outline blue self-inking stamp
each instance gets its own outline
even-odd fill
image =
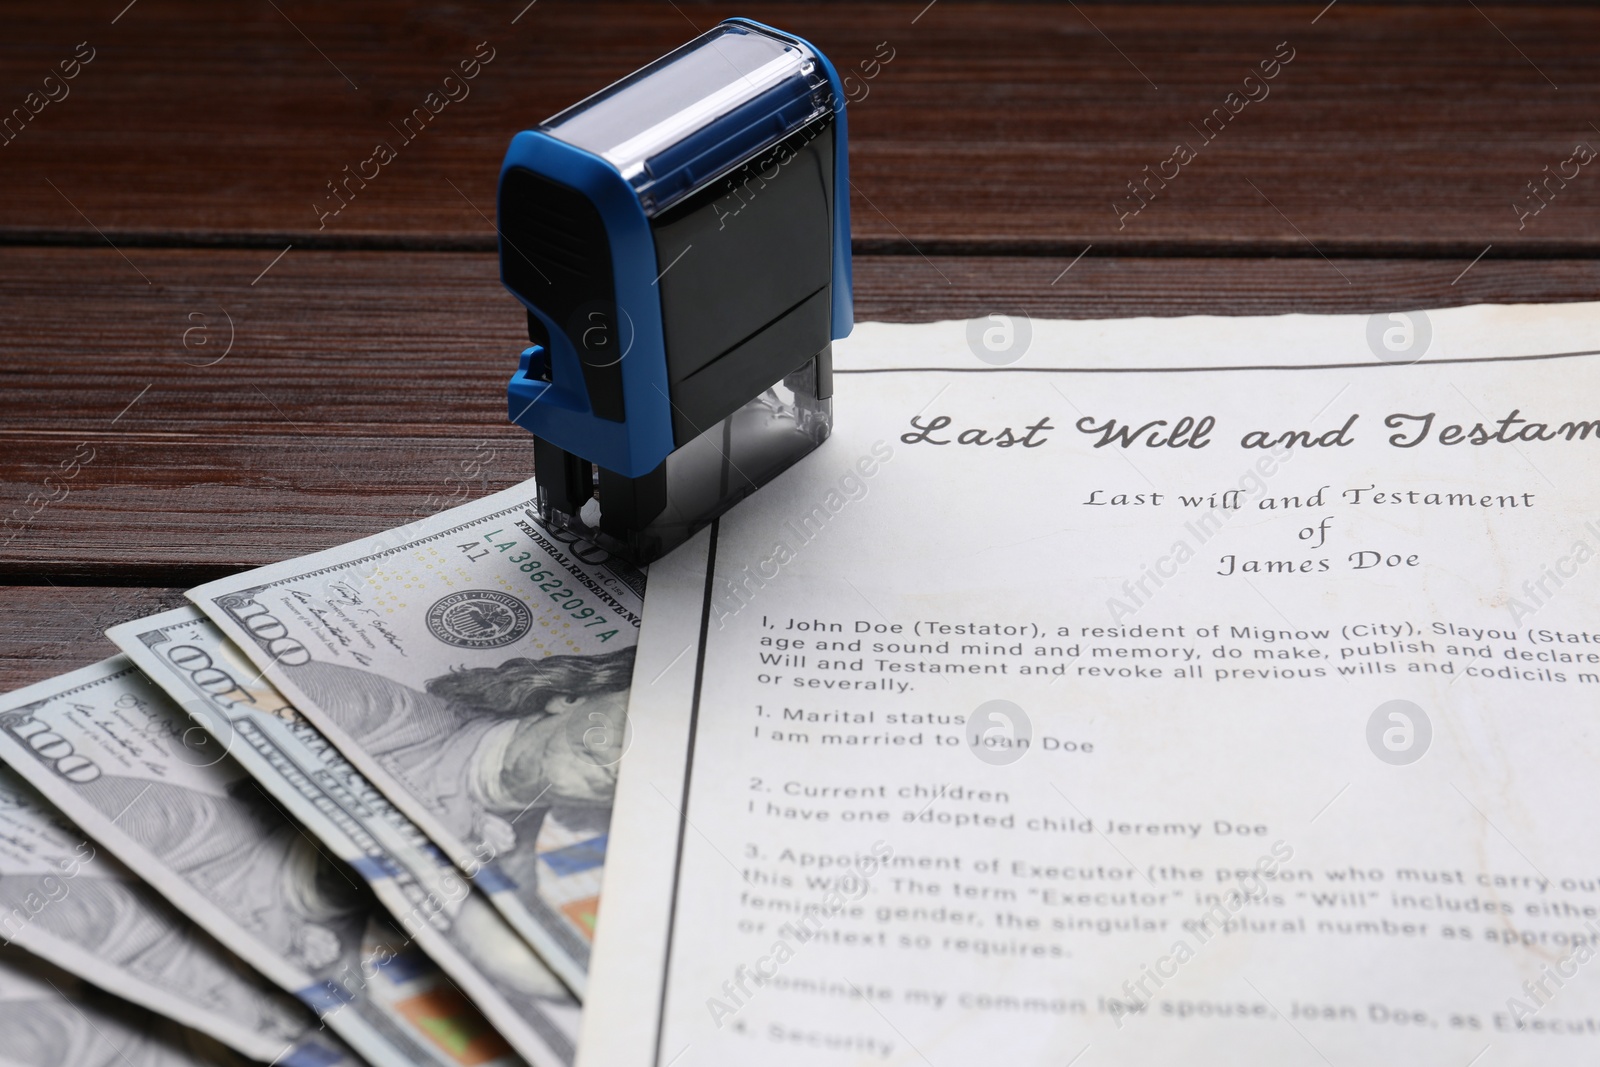
[[[845,101],[838,75],[824,56],[803,40],[748,20],[732,19],[512,140],[500,173],[498,212],[502,282],[526,307],[530,342],[508,387],[510,417],[535,436],[535,475],[540,516],[637,563],[656,559],[820,444],[832,426],[831,342],[853,328]]]

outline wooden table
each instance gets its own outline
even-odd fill
[[[0,48],[0,371],[5,386],[0,436],[0,689],[10,689],[110,654],[103,627],[179,603],[182,589],[229,572],[324,548],[527,478],[532,441],[505,419],[504,387],[524,338],[521,309],[498,285],[491,221],[498,164],[508,137],[734,13],[748,15],[810,37],[866,92],[850,107],[857,319],[932,320],[998,311],[1068,317],[1392,310],[1476,302],[1592,299],[1600,282],[1600,168],[1573,161],[1600,143],[1599,14],[1586,5],[1394,4],[910,4],[491,3],[97,0],[87,4],[10,4]],[[480,57],[475,78],[408,140],[397,128],[460,64]],[[398,147],[392,162],[336,202],[330,194],[382,141]],[[1181,140],[1194,158],[1170,163]]]

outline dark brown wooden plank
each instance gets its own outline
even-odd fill
[[[0,249],[0,384],[6,406],[0,437],[0,581],[40,584],[40,578],[177,585],[323,548],[520,481],[531,474],[531,439],[505,419],[504,385],[523,342],[518,306],[499,287],[491,254],[292,251],[253,286],[271,251],[129,249],[139,273],[110,249]],[[1082,259],[862,256],[856,262],[858,318],[908,321],[966,317],[998,310],[1064,318],[1190,314],[1372,311],[1477,302],[1589,299],[1600,290],[1600,261],[1481,260],[1452,285],[1468,261],[1343,260],[1337,269],[1320,259],[1124,259],[1089,256]],[[234,325],[233,349],[226,348],[229,315]]]
[[[166,588],[121,588],[41,585],[0,588],[0,692],[8,692],[116,654],[117,648],[103,636],[104,629],[122,622],[166,611],[184,602],[181,590]]]
[[[1538,215],[1520,222],[1514,205],[1583,141],[1600,147],[1593,57],[1600,49],[1600,19],[1590,5],[1376,5],[1305,3],[1240,5],[863,3],[652,4],[540,0],[512,24],[522,4],[469,5],[363,0],[341,3],[218,4],[192,0],[142,0],[111,23],[123,0],[93,5],[28,5],[8,14],[0,52],[0,110],[18,106],[82,40],[97,51],[61,101],[49,104],[0,150],[6,177],[0,240],[175,242],[490,248],[493,181],[508,137],[731,14],[750,14],[812,37],[845,70],[894,50],[852,109],[855,238],[865,250],[1074,253],[1091,242],[1103,253],[1247,251],[1315,255],[1475,254],[1485,246],[1565,255],[1600,252],[1600,179],[1583,167]],[[394,126],[485,40],[496,58],[414,141],[402,144]],[[1194,130],[1284,41],[1295,59],[1209,143]],[[320,229],[315,204],[381,140],[399,144],[399,156]],[[1120,219],[1115,204],[1184,140],[1199,151],[1137,216]]]

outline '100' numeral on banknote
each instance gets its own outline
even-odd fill
[[[49,724],[30,716],[22,716],[6,721],[6,729],[20,740],[24,741],[39,760],[47,765],[54,773],[75,784],[81,785],[93,782],[101,776],[101,770],[92,760],[75,751],[71,743],[49,728]]]

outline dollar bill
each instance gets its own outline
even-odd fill
[[[309,1011],[261,978],[105,852],[10,769],[0,765],[0,944],[15,944],[98,987],[215,1038],[257,1061],[290,1065],[356,1064],[354,1057],[333,1035],[323,1032]]]
[[[425,836],[326,741],[196,608],[185,607],[115,627],[107,633],[139,667],[225,746],[226,750],[300,823],[363,878],[408,934],[452,977],[517,1051],[535,1065],[572,1063],[580,1006],[485,898]]]
[[[246,1067],[247,1061],[220,1043],[88,987],[73,976],[15,948],[0,949],[0,1067]],[[285,1067],[317,1067],[320,1060],[278,1061]]]
[[[325,856],[313,838],[296,826],[217,743],[124,657],[119,656],[0,698],[0,758],[154,889],[275,984],[296,996],[374,1067],[460,1067],[521,1062],[477,1010],[380,910],[369,889],[348,869]]]
[[[551,532],[537,522],[531,482],[383,535],[204,585],[188,595],[340,751],[488,894],[490,900],[580,998],[586,981],[618,761],[626,747],[625,710],[643,591],[643,574],[591,546]]]

